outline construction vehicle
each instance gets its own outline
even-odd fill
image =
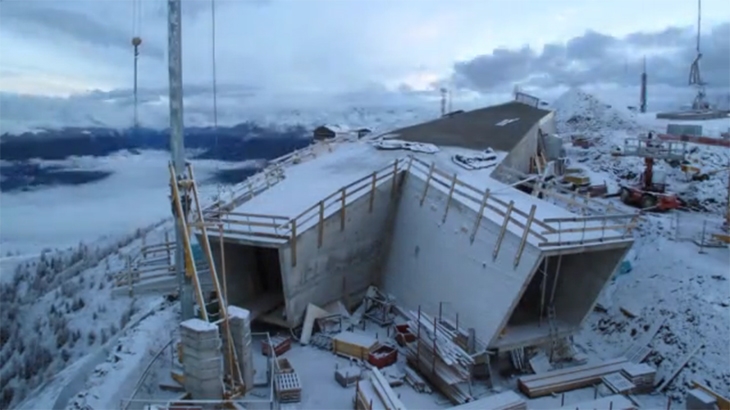
[[[655,161],[662,160],[681,163],[685,161],[686,142],[674,141],[662,141],[655,138],[651,132],[647,137],[632,138],[626,139],[622,150],[613,154],[619,156],[631,156],[644,158],[645,166],[637,185],[625,185],[621,187],[619,194],[622,201],[626,204],[647,210],[666,211],[679,208],[682,203],[676,194],[667,191],[666,177],[663,173],[655,172],[654,167]]]

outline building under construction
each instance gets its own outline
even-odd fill
[[[393,296],[403,308],[434,312],[444,303],[491,348],[504,349],[535,345],[555,337],[565,337],[577,332],[603,288],[633,243],[630,233],[632,215],[614,214],[587,216],[573,213],[494,178],[502,172],[528,173],[550,160],[541,148],[543,135],[553,130],[553,113],[517,102],[472,111],[391,132],[382,139],[321,142],[272,163],[262,174],[252,178],[231,201],[213,204],[204,211],[205,223],[221,223],[224,248],[222,254],[217,232],[209,233],[217,272],[226,272],[229,303],[249,309],[255,319],[294,328],[302,323],[308,304],[323,306],[339,299],[354,307],[372,284]],[[407,149],[377,149],[381,142],[397,142]],[[481,161],[487,149],[493,160]]]

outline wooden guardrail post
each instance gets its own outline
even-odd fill
[[[398,159],[395,159],[393,165],[392,183],[391,194],[391,198],[394,198],[396,193],[397,182],[398,166]]]
[[[377,171],[374,171],[372,174],[371,189],[369,201],[369,213],[372,213],[373,211],[375,195],[377,176]]]
[[[324,201],[319,201],[319,211],[318,234],[318,248],[322,248],[321,247],[323,243],[324,225]]]
[[[345,227],[346,213],[346,191],[344,187],[342,190],[341,188],[341,200],[340,198],[341,206],[340,212],[341,216],[341,222],[340,226],[342,232],[343,231]]]
[[[295,267],[297,262],[297,222],[295,218],[291,222],[291,238],[290,243],[291,255],[291,259],[292,267]]]
[[[425,187],[420,202],[420,206],[423,206],[428,190],[433,174],[435,167],[435,162],[432,162],[429,171],[426,181]]]
[[[442,219],[442,224],[446,221],[450,205],[457,182],[457,173],[454,173],[449,192],[446,204],[444,215]]]
[[[165,230],[165,244],[168,266],[172,266],[173,264],[171,253],[171,248],[167,245],[170,243],[169,238],[169,231]]]
[[[529,235],[531,226],[533,221],[537,206],[536,205],[532,205],[531,209],[526,222],[524,230],[519,247],[516,254],[514,262],[514,269],[518,266],[526,243]]]
[[[486,207],[487,201],[490,194],[490,190],[486,189],[483,196],[481,201],[480,208],[477,214],[476,219],[470,238],[470,243],[474,242],[476,234],[478,231],[485,207]]]
[[[410,172],[412,165],[414,157],[412,156],[413,155],[409,156],[409,159],[406,171],[409,172]]]
[[[501,244],[508,228],[509,223],[511,219],[511,214],[514,208],[514,201],[509,201],[508,208],[505,214],[504,220],[500,229],[500,232],[497,239],[493,253],[493,262],[497,258],[499,251],[501,247]]]

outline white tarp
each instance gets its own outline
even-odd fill
[[[397,150],[399,149],[430,154],[433,154],[439,151],[438,147],[432,144],[424,143],[418,143],[392,139],[381,139],[371,142],[376,149],[387,150]]]
[[[458,165],[466,169],[471,170],[483,169],[498,165],[497,156],[491,149],[487,149],[486,151],[474,154],[459,154],[452,156],[452,161]]]

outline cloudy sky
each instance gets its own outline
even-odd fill
[[[509,90],[516,84],[545,88],[601,82],[635,86],[643,58],[646,54],[652,83],[685,88],[694,50],[696,2],[688,0],[216,0],[217,72],[219,86],[254,92],[307,91],[349,92],[369,89],[408,90],[430,90],[438,83],[484,93]],[[0,91],[40,95],[60,95],[130,89],[132,82],[132,48],[129,40],[135,34],[142,37],[139,80],[141,89],[166,91],[166,2],[162,0],[0,0]],[[212,83],[212,37],[211,0],[183,0],[184,79],[190,90],[207,91]],[[730,9],[725,0],[703,0],[703,75],[712,86],[730,88]]]

